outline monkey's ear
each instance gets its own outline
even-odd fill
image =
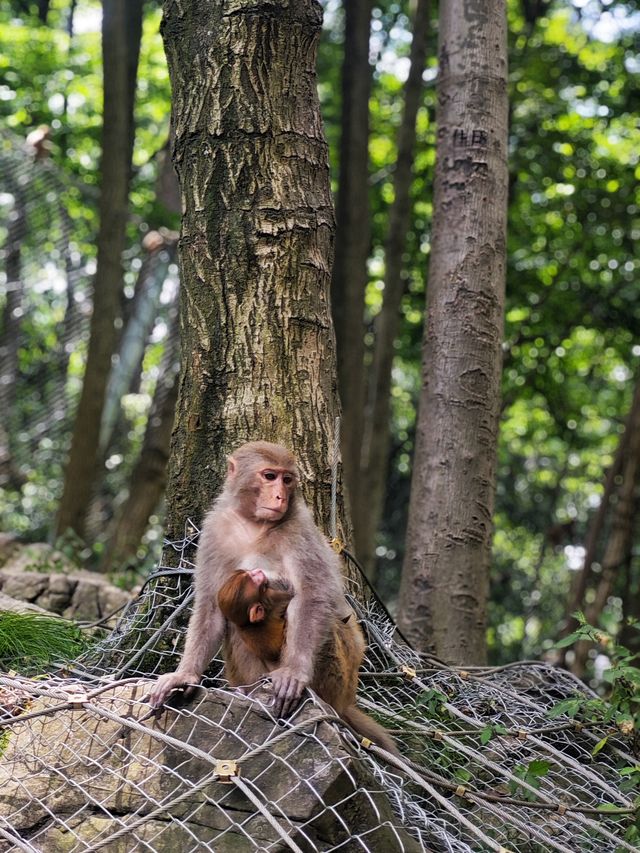
[[[264,621],[265,617],[265,610],[264,606],[260,603],[254,603],[249,609],[249,619],[250,623],[255,623],[259,622]]]
[[[233,478],[237,470],[237,461],[231,455],[228,459],[227,476],[229,478]]]

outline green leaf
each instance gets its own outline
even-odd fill
[[[561,639],[554,644],[554,648],[564,648],[569,646],[578,641],[584,637],[584,633],[579,630]]]
[[[608,735],[599,741],[597,745],[594,748],[592,752],[592,756],[596,756],[604,747],[608,741],[609,737]]]
[[[536,777],[546,776],[551,768],[551,763],[545,760],[534,760],[528,765],[527,774]]]
[[[487,744],[491,739],[493,735],[493,730],[491,726],[489,726],[482,730],[480,736],[480,740],[483,745]]]
[[[579,698],[574,698],[561,701],[561,702],[554,706],[547,712],[547,716],[552,719],[556,718],[563,715],[566,715],[572,718],[578,713],[582,705],[582,700]]]
[[[629,766],[622,768],[619,772],[621,776],[630,776],[636,773],[640,775],[640,764],[635,766]]]
[[[473,774],[469,771],[463,768],[457,768],[454,774],[455,778],[462,783],[466,783],[470,782],[473,778]]]

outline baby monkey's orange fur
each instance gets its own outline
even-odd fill
[[[267,670],[271,671],[279,665],[280,653],[286,637],[286,609],[295,592],[284,579],[269,580],[263,575],[259,584],[249,572],[238,570],[231,575],[219,591],[218,604],[221,612],[227,620],[235,625],[240,639],[256,657],[263,661]],[[353,615],[345,621],[336,616],[333,620],[329,636],[321,646],[315,661],[314,672],[310,687],[359,733],[393,754],[398,754],[395,744],[384,728],[356,707],[356,695],[358,680],[358,671],[364,657],[365,641]],[[224,655],[227,662],[226,676],[232,686],[241,686],[230,655]]]

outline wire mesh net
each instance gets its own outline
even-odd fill
[[[246,694],[225,686],[221,660],[214,660],[195,699],[154,716],[145,700],[152,676],[176,668],[190,608],[194,535],[174,545],[180,558],[178,568],[158,570],[104,638],[99,640],[69,669],[40,679],[11,674],[0,679],[0,850],[63,851],[265,850],[588,851],[633,851],[634,793],[625,787],[635,760],[605,725],[580,725],[568,717],[549,718],[550,708],[587,689],[570,674],[543,663],[520,663],[497,668],[451,669],[435,659],[418,655],[400,641],[388,614],[373,596],[363,605],[356,585],[350,581],[349,597],[369,641],[360,681],[359,705],[391,730],[401,749],[400,759],[364,742],[311,691],[291,719],[277,721],[270,712],[268,684],[256,685]],[[608,734],[606,746],[595,749]]]

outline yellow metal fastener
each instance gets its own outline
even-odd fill
[[[224,784],[231,784],[231,779],[240,775],[240,772],[236,761],[232,760],[216,760],[215,769],[218,776],[218,781]]]
[[[417,673],[415,669],[406,665],[402,665],[400,670],[405,677],[409,680],[416,678]]]
[[[330,545],[333,551],[337,554],[341,554],[344,550],[345,546],[343,542],[337,538],[335,538],[330,541]]]

